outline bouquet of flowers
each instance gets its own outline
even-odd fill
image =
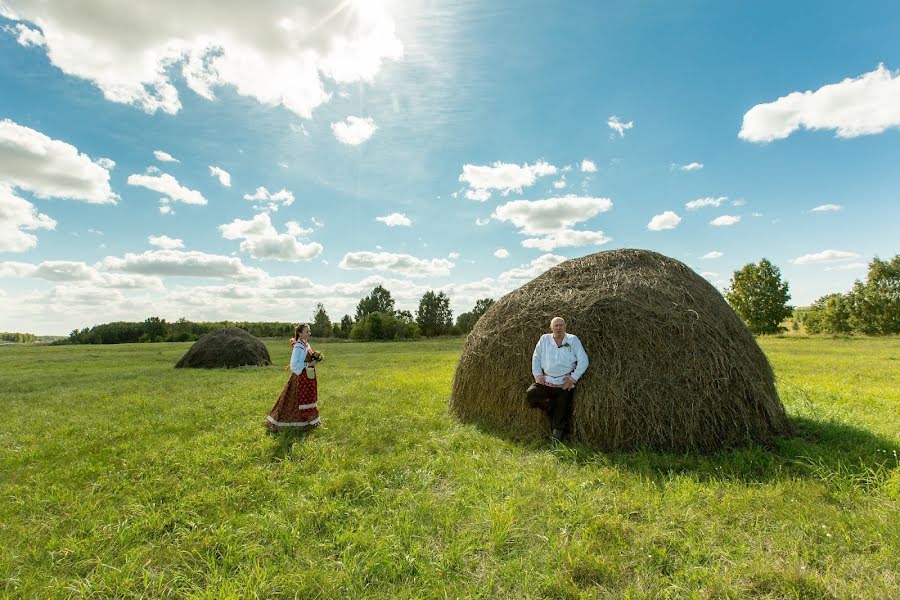
[[[313,361],[320,362],[324,360],[324,354],[311,350],[307,354],[306,361],[304,362],[309,362]]]

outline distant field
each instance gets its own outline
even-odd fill
[[[335,598],[619,598],[623,597],[798,598],[896,598],[900,573],[900,340],[782,338],[760,340],[778,375],[780,393],[798,432],[771,450],[751,448],[702,457],[649,452],[609,454],[547,444],[521,445],[455,422],[445,409],[461,339],[385,344],[329,344],[319,373],[321,413],[328,428],[307,434],[268,435],[261,424],[285,381],[289,350],[285,341],[268,342],[276,367],[204,372],[171,368],[191,344],[142,344],[115,346],[0,347],[0,597]]]

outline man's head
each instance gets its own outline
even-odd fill
[[[566,324],[565,320],[561,317],[555,317],[551,320],[550,327],[551,331],[555,337],[562,337],[566,332]]]

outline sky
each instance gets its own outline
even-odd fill
[[[399,308],[414,311],[425,290],[446,291],[455,315],[470,310],[478,298],[500,297],[564,260],[616,248],[646,248],[681,260],[722,290],[735,269],[765,257],[779,267],[797,306],[851,287],[874,257],[888,258],[900,252],[900,8],[897,2],[605,2],[334,0],[301,1],[120,3],[0,0],[0,330],[56,335],[105,322],[148,318],[303,322],[321,301],[333,321],[353,312],[358,301],[380,283],[390,290]]]

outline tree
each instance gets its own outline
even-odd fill
[[[870,335],[883,335],[900,333],[900,253],[888,261],[875,258],[869,265],[869,269],[865,283],[857,280],[848,296],[850,326],[856,331]]]
[[[416,317],[416,322],[420,325],[421,335],[430,336],[440,335],[446,332],[452,324],[452,312],[449,307],[449,297],[442,291],[436,295],[433,291],[427,291],[420,300],[419,307]]]
[[[792,314],[792,309],[786,304],[790,299],[787,282],[781,280],[780,270],[764,257],[758,264],[751,263],[734,272],[725,296],[731,306],[745,322],[753,334],[777,333],[783,329],[780,325],[783,320]]]
[[[368,315],[374,312],[379,312],[385,315],[394,313],[394,301],[389,291],[381,285],[377,285],[370,294],[370,295],[360,300],[357,307],[356,314],[356,322],[361,321]]]
[[[311,325],[311,334],[315,337],[329,337],[332,331],[331,322],[325,310],[323,303],[319,302],[316,306],[316,310]]]
[[[460,333],[469,333],[483,314],[494,304],[494,300],[490,298],[485,298],[476,301],[475,305],[472,311],[460,314],[457,318],[456,325]]]
[[[850,333],[852,329],[850,322],[850,304],[846,295],[835,293],[821,297],[814,302],[812,306],[804,310],[802,314],[802,322],[807,331],[812,334],[827,333]]]
[[[354,323],[352,318],[348,315],[344,315],[341,320],[340,326],[341,336],[343,338],[349,338]]]

